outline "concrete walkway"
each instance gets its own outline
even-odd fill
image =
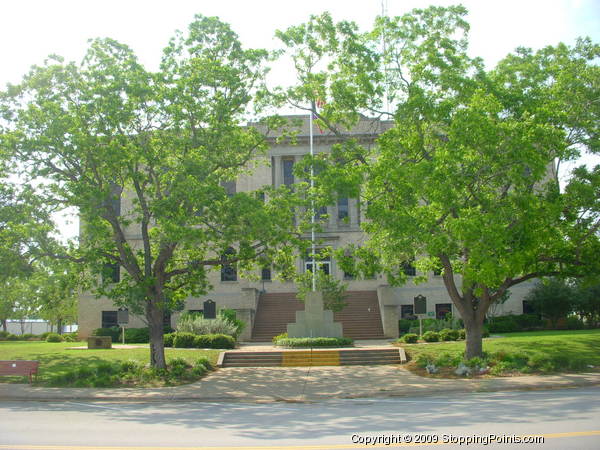
[[[223,368],[211,373],[200,381],[189,385],[163,388],[101,388],[51,388],[35,387],[25,384],[0,384],[0,401],[18,400],[53,401],[78,400],[113,401],[223,401],[246,402],[312,402],[335,398],[350,398],[396,396],[424,396],[445,393],[460,393],[561,388],[600,385],[600,373],[573,374],[550,376],[533,376],[469,379],[436,379],[420,377],[397,365],[381,366],[306,367],[288,368],[281,367],[263,368]]]

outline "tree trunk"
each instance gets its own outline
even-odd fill
[[[6,332],[7,332],[7,319],[3,319],[1,320],[3,331]]]
[[[63,334],[62,319],[58,319],[57,322],[57,332],[60,336],[61,335]]]
[[[166,369],[166,362],[164,350],[164,324],[163,326],[164,311],[157,305],[156,301],[152,300],[147,303],[146,308],[146,317],[149,325],[150,345],[150,363],[153,368]]]
[[[483,320],[480,320],[476,317],[470,320],[464,320],[466,335],[466,346],[465,359],[469,360],[475,357],[482,357],[483,355],[482,341],[483,335]]]

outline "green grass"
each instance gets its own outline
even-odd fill
[[[503,334],[498,338],[490,338],[484,339],[483,349],[485,354],[485,362],[492,367],[492,373],[498,375],[529,373],[542,373],[573,372],[590,370],[589,365],[600,367],[600,329],[593,330],[549,331],[510,333]],[[402,344],[410,358],[418,365],[423,366],[426,361],[432,361],[437,364],[450,366],[463,358],[465,347],[464,341],[427,344]]]
[[[123,362],[131,360],[144,365],[149,362],[149,348],[90,350],[69,350],[68,347],[85,346],[86,342],[69,343],[65,342],[59,343],[51,343],[36,341],[0,341],[0,360],[36,360],[41,361],[36,383],[40,385],[48,385],[58,378],[67,374],[75,368],[80,369],[92,369],[106,364]],[[215,366],[220,350],[178,349],[167,348],[165,351],[167,362],[175,358],[181,358],[193,365],[200,357],[205,357]],[[25,377],[14,377],[0,376],[0,382],[9,382],[18,383],[29,382]]]

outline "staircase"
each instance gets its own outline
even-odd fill
[[[222,367],[292,367],[325,366],[373,365],[400,364],[404,362],[402,357],[401,350],[397,348],[386,348],[382,349],[347,349],[329,350],[325,349],[258,352],[229,351],[224,353]]]
[[[353,291],[345,293],[347,306],[340,312],[334,313],[334,321],[342,323],[344,336],[356,339],[384,339],[384,337],[376,291]],[[295,322],[295,313],[304,309],[304,304],[297,299],[294,293],[267,293],[260,296],[251,341],[258,342],[269,342],[274,336],[287,332],[287,324]]]

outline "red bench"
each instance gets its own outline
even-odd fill
[[[21,375],[22,376],[28,376],[31,384],[33,374],[37,375],[39,366],[39,361],[25,360],[15,360],[13,361],[0,361],[0,375],[11,376]]]

